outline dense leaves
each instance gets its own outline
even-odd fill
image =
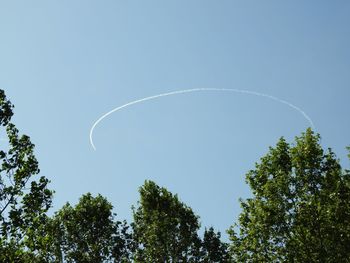
[[[135,257],[136,262],[194,262],[199,255],[199,251],[200,241],[197,234],[199,227],[198,217],[193,213],[192,209],[188,207],[178,199],[177,195],[174,195],[164,188],[160,187],[151,181],[146,181],[144,185],[140,188],[140,200],[138,208],[134,210],[134,219],[133,228],[135,241],[138,245]]]
[[[133,256],[134,262],[229,262],[228,245],[220,241],[221,235],[212,228],[206,229],[202,241],[198,234],[199,225],[199,217],[195,215],[192,209],[179,200],[177,195],[172,194],[166,188],[162,187],[151,181],[146,181],[143,186],[139,189],[140,199],[137,209],[134,208],[133,237],[136,247]]]
[[[105,198],[100,195],[94,197],[88,193],[80,198],[79,203],[73,208],[68,202],[56,215],[53,221],[55,240],[55,246],[54,250],[56,260],[64,259],[65,262],[89,263],[108,262],[114,261],[117,262],[126,262],[130,257],[129,249],[131,245],[131,236],[128,232],[128,228],[125,222],[114,221],[114,215],[112,212],[112,206]]]
[[[0,90],[0,127],[6,130],[8,141],[8,145],[3,144],[0,151],[0,254],[0,262],[22,262],[35,259],[41,260],[44,249],[46,245],[46,237],[44,227],[45,223],[48,219],[45,213],[49,208],[51,204],[52,192],[47,187],[48,181],[44,176],[34,180],[34,176],[39,173],[38,163],[34,155],[34,144],[32,144],[29,137],[25,135],[20,135],[15,125],[11,123],[13,105],[7,99],[3,90]]]
[[[222,242],[220,238],[221,238],[221,236],[220,232],[217,232],[217,234],[211,226],[209,229],[205,229],[204,236],[202,243],[201,263],[202,262],[209,263],[220,262],[222,263],[227,262],[231,262],[228,250],[228,244]]]
[[[241,262],[341,262],[350,258],[350,174],[342,171],[339,162],[331,150],[324,152],[319,143],[320,137],[309,129],[301,136],[296,138],[296,144],[291,146],[282,138],[274,148],[270,148],[269,153],[261,159],[260,163],[256,164],[256,168],[247,174],[247,181],[252,190],[253,197],[241,202],[243,211],[239,219],[239,235],[235,231],[235,226],[229,231],[232,242],[232,253],[236,261]]]

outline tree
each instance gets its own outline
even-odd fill
[[[228,251],[228,244],[225,243],[220,240],[221,236],[220,232],[215,233],[213,227],[208,228],[210,229],[205,229],[204,236],[202,244],[202,253],[201,258],[202,256],[201,262],[209,263],[213,263],[217,262],[220,263],[231,262],[230,257]]]
[[[129,262],[131,243],[131,236],[128,231],[128,227],[125,222],[114,221],[115,214],[112,213],[112,206],[105,198],[100,195],[94,197],[89,193],[81,197],[78,204],[73,208],[68,202],[55,216],[53,222],[53,234],[54,238],[53,247],[56,262],[61,262],[63,258],[65,262],[88,263],[112,262]]]
[[[178,199],[177,195],[174,195],[164,188],[157,185],[151,181],[146,181],[143,186],[139,188],[140,198],[138,209],[133,209],[134,222],[132,223],[134,239],[137,246],[134,258],[135,262],[198,262],[200,246],[200,240],[196,232],[200,226],[197,217],[192,210]]]
[[[232,241],[231,250],[235,260],[239,262],[349,262],[350,256],[350,175],[348,171],[342,171],[341,167],[332,150],[324,151],[320,145],[320,137],[309,129],[296,139],[296,144],[291,146],[282,137],[274,148],[270,148],[269,153],[256,164],[255,169],[247,173],[246,180],[252,190],[253,197],[241,202],[242,210],[239,219],[239,225],[232,226],[229,232]],[[235,228],[239,228],[239,234],[236,233]]]
[[[44,249],[47,245],[47,236],[45,230],[45,224],[48,219],[46,213],[51,205],[52,193],[47,187],[49,181],[43,176],[35,180],[34,176],[39,173],[38,163],[34,154],[34,145],[27,135],[19,135],[19,131],[11,121],[13,114],[13,106],[10,101],[6,98],[4,91],[0,89],[0,126],[5,129],[8,139],[8,145],[2,144],[0,152],[0,254],[0,262],[35,262],[43,261],[45,257]]]

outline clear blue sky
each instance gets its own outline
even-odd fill
[[[67,202],[76,203],[80,195],[87,192],[101,193],[113,203],[119,219],[131,219],[131,207],[138,199],[137,189],[147,179],[151,179],[175,193],[199,215],[203,226],[213,226],[223,232],[235,221],[240,210],[237,198],[249,196],[249,190],[244,181],[245,174],[267,151],[269,146],[274,145],[280,136],[284,136],[290,141],[308,127],[307,121],[297,112],[283,105],[264,98],[232,93],[196,93],[169,97],[136,105],[112,115],[95,129],[95,142],[98,149],[94,152],[89,143],[89,129],[96,119],[109,110],[132,100],[160,93],[181,89],[204,88],[227,88],[246,89],[269,94],[291,102],[304,110],[313,120],[322,137],[323,147],[332,147],[347,167],[345,146],[350,144],[349,104],[350,92],[350,1],[342,1],[148,1],[79,1],[0,1],[0,86],[16,106],[14,121],[23,133],[30,135],[35,144],[42,174],[52,180],[51,187],[56,191],[53,212]]]

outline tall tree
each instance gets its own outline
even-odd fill
[[[48,219],[45,212],[51,207],[52,192],[47,187],[49,181],[43,176],[37,179],[33,177],[39,173],[38,163],[34,154],[34,145],[26,135],[20,135],[18,130],[11,121],[13,114],[13,106],[10,101],[6,98],[4,91],[0,89],[0,127],[6,130],[8,139],[8,143],[2,143],[0,153],[0,262],[33,262],[44,260],[45,254],[42,254],[47,244],[47,236],[45,230],[45,223]]]
[[[117,262],[129,262],[131,243],[131,237],[126,222],[114,221],[115,214],[112,213],[112,206],[105,198],[100,195],[94,197],[89,193],[81,197],[78,204],[73,208],[68,202],[55,216],[53,223],[53,234],[54,238],[52,243],[56,262],[61,262],[62,258],[66,262],[86,263]]]
[[[200,226],[197,217],[192,210],[178,199],[177,195],[174,195],[164,188],[157,185],[151,181],[146,181],[143,186],[139,188],[140,198],[139,205],[134,211],[133,233],[135,242],[137,247],[134,257],[135,262],[191,262],[198,262],[200,246],[200,240],[196,232]]]
[[[348,171],[342,171],[340,164],[331,149],[324,151],[320,145],[320,137],[309,129],[296,139],[296,143],[291,146],[283,138],[279,140],[275,148],[271,148],[266,156],[247,174],[246,179],[252,190],[253,197],[241,202],[242,212],[239,218],[239,225],[233,226],[229,232],[232,243],[231,250],[236,261],[241,262],[349,262],[350,256],[350,175]],[[234,232],[238,226],[239,233]]]

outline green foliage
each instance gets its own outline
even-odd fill
[[[231,262],[230,257],[228,251],[228,244],[224,243],[220,240],[221,236],[220,232],[215,233],[214,229],[211,226],[209,229],[205,229],[204,236],[202,244],[202,257],[201,262],[210,263],[218,262],[219,263]]]
[[[34,180],[33,176],[39,173],[38,163],[34,155],[34,144],[32,144],[29,137],[25,135],[20,135],[15,125],[10,122],[13,114],[13,106],[10,101],[6,98],[4,91],[0,89],[0,126],[5,129],[8,137],[8,147],[2,146],[2,150],[0,150],[0,262],[41,262],[45,256],[43,252],[46,246],[47,238],[45,232],[44,226],[47,219],[46,212],[51,205],[52,192],[47,187],[49,181],[44,177]]]
[[[80,198],[79,203],[73,208],[68,202],[55,216],[53,221],[54,245],[53,251],[57,262],[61,262],[62,258],[67,262],[87,263],[112,262],[129,262],[131,242],[131,236],[128,231],[128,227],[125,222],[114,221],[115,214],[112,213],[112,206],[105,198],[100,195],[94,197],[89,193]]]
[[[0,262],[28,262],[39,263],[52,262],[91,263],[114,262],[201,262],[205,263],[224,262],[350,262],[350,170],[343,170],[331,149],[324,151],[320,145],[320,136],[315,134],[309,129],[297,138],[294,145],[288,144],[283,138],[256,164],[255,168],[247,173],[246,180],[252,191],[252,197],[241,201],[242,211],[239,218],[239,224],[232,226],[228,232],[231,240],[230,246],[220,240],[220,232],[215,232],[213,228],[205,229],[203,240],[198,237],[199,217],[175,195],[151,181],[147,181],[139,190],[140,198],[137,208],[133,208],[134,221],[130,230],[125,221],[116,221],[112,205],[101,195],[94,197],[89,193],[81,197],[78,204],[73,207],[68,203],[51,218],[45,214],[50,209],[53,192],[47,188],[49,181],[44,177],[35,178],[39,171],[38,163],[34,154],[34,146],[27,135],[21,135],[11,120],[13,113],[13,105],[6,97],[4,91],[0,89],[0,127],[6,131],[8,143],[1,146],[0,155]]]
[[[232,242],[231,248],[234,259],[238,262],[343,262],[350,258],[350,174],[342,171],[339,163],[334,154],[330,149],[325,153],[319,143],[320,137],[309,129],[301,136],[296,138],[296,145],[290,146],[282,137],[275,148],[271,148],[268,154],[262,158],[255,168],[247,174],[246,179],[252,190],[253,197],[241,202],[242,212],[239,218],[239,234],[235,233],[234,225],[229,231]]]
[[[200,244],[200,240],[197,234],[199,227],[198,217],[193,213],[192,209],[188,207],[178,199],[177,195],[174,195],[164,188],[160,187],[151,181],[146,181],[144,185],[139,189],[140,195],[140,200],[138,208],[134,210],[134,221],[132,225],[134,233],[134,240],[137,245],[136,252],[134,256],[135,262],[198,262]]]

